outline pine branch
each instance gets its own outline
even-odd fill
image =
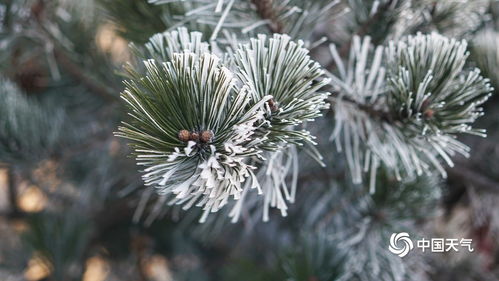
[[[266,136],[274,143],[266,148],[273,150],[285,143],[292,143],[300,145],[305,142],[313,143],[313,137],[307,132],[298,132],[292,127],[301,124],[306,120],[310,121],[321,116],[321,110],[326,109],[327,105],[324,101],[329,94],[319,90],[330,81],[322,78],[324,72],[318,63],[310,59],[308,50],[304,46],[304,41],[293,42],[288,35],[275,35],[267,40],[266,36],[261,35],[256,39],[251,39],[249,44],[241,46],[235,53],[235,62],[241,71],[238,75],[243,82],[250,87],[254,100],[260,100],[266,95],[271,94],[273,99],[268,104],[268,113],[270,125],[267,131],[271,132]]]
[[[274,33],[283,33],[284,28],[283,24],[279,20],[275,10],[273,8],[272,3],[273,5],[273,0],[251,0],[254,5],[256,6],[257,12],[262,19],[267,20],[269,21],[268,25],[271,32]]]
[[[265,139],[250,138],[255,132],[263,117],[262,106],[271,97],[267,96],[252,105],[248,87],[235,88],[235,75],[220,63],[217,56],[206,53],[200,56],[187,51],[182,53],[175,54],[173,60],[163,65],[151,59],[143,63],[147,71],[145,77],[131,67],[127,68],[130,80],[125,82],[126,88],[121,97],[126,101],[133,118],[131,124],[125,123],[116,135],[131,140],[140,166],[146,166],[146,172],[143,176],[146,185],[154,187],[163,194],[173,197],[169,203],[182,204],[186,210],[195,204],[204,208],[202,222],[210,212],[215,212],[226,204],[231,196],[238,198],[242,192],[241,183],[247,180],[256,188],[252,166],[248,164],[249,157],[258,157],[262,152],[259,147]]]
[[[333,99],[336,104],[335,116],[337,129],[333,132],[332,139],[339,144],[343,143],[354,182],[361,183],[364,171],[370,171],[370,182],[375,184],[376,170],[382,162],[399,174],[403,172],[410,176],[419,175],[429,171],[430,167],[439,170],[443,177],[447,174],[441,163],[441,159],[452,166],[452,156],[456,154],[469,155],[469,148],[454,137],[458,134],[470,134],[484,136],[484,131],[471,126],[476,119],[483,115],[482,105],[490,96],[491,88],[488,80],[481,76],[479,70],[467,71],[463,69],[467,57],[466,42],[449,39],[434,33],[430,35],[419,34],[389,45],[386,49],[381,46],[375,47],[371,45],[370,37],[360,38],[355,36],[348,64],[344,63],[334,45],[331,46],[331,52],[337,67],[338,76],[331,74],[333,88],[345,96],[337,94]],[[341,141],[339,137],[342,130],[345,140]],[[368,114],[358,114],[356,109]],[[347,102],[342,104],[346,95]],[[384,101],[381,105],[378,101]]]
[[[358,109],[364,112],[369,116],[375,119],[385,121],[383,122],[391,123],[394,121],[394,117],[389,112],[377,109],[376,109],[371,105],[364,103],[359,102],[351,98],[347,95],[336,90],[332,89],[327,89],[332,93],[328,100],[332,104],[337,103],[337,99],[352,105]],[[370,25],[374,23],[372,19],[379,19],[380,16],[387,7],[383,7],[378,10],[375,15],[360,28],[358,34],[362,34],[365,35]],[[355,37],[355,33],[351,38],[348,43],[344,44],[337,52],[342,57],[346,56],[351,47],[353,40],[356,36]],[[336,61],[332,60],[330,64],[326,68],[333,71],[338,65]],[[389,5],[390,1],[384,5]],[[331,84],[326,87],[331,88]]]
[[[310,122],[322,115],[321,111],[327,108],[326,99],[329,94],[320,90],[329,82],[319,64],[311,59],[303,41],[294,42],[288,35],[274,34],[270,39],[263,35],[251,39],[249,43],[241,45],[231,54],[234,66],[231,70],[219,63],[219,57],[209,53],[209,45],[201,40],[201,33],[180,29],[153,36],[145,46],[145,52],[136,52],[144,59],[146,74],[136,70],[130,65],[127,69],[130,80],[125,82],[126,88],[121,97],[128,103],[133,121],[122,126],[116,135],[131,140],[140,165],[147,166],[143,178],[147,186],[154,187],[167,196],[171,204],[184,204],[186,210],[194,205],[205,208],[201,221],[205,220],[209,211],[215,212],[226,204],[232,194],[238,202],[229,215],[236,221],[240,213],[243,199],[250,189],[257,189],[264,199],[251,200],[251,204],[264,201],[263,219],[267,220],[269,207],[277,207],[285,216],[287,207],[285,201],[293,201],[296,188],[296,179],[290,188],[284,182],[289,171],[295,180],[299,171],[295,145],[305,146],[310,155],[320,162],[322,158],[314,147],[314,137],[300,126],[305,122]],[[218,175],[212,178],[214,171]]]

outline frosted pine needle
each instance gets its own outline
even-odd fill
[[[215,212],[225,205],[230,198],[239,199],[242,191],[242,184],[247,180],[252,181],[255,188],[258,184],[254,179],[253,166],[247,164],[248,157],[261,154],[257,148],[262,139],[251,138],[258,122],[263,118],[262,104],[271,97],[266,97],[252,106],[248,106],[251,98],[246,88],[236,88],[234,75],[226,68],[219,64],[219,59],[215,55],[206,54],[199,56],[189,52],[173,54],[173,61],[159,65],[154,59],[144,62],[147,71],[144,77],[129,67],[130,80],[126,82],[126,88],[122,95],[129,108],[132,121],[119,128],[117,135],[129,139],[135,151],[138,164],[144,168],[142,177],[146,185],[156,188],[160,194],[168,195],[170,204],[181,204],[185,210],[195,205],[205,210],[201,222],[209,212]],[[213,131],[213,139],[207,142],[190,140],[186,143],[178,138],[181,130],[196,132]]]
[[[480,106],[488,99],[492,90],[488,80],[483,78],[477,69],[468,72],[463,70],[468,55],[465,41],[459,42],[436,34],[426,35],[419,34],[415,36],[410,36],[396,43],[392,41],[384,52],[382,47],[373,48],[368,37],[363,39],[354,38],[349,60],[346,65],[339,57],[335,47],[331,46],[332,55],[336,63],[338,71],[338,75],[331,75],[331,85],[339,92],[332,100],[334,104],[336,127],[331,137],[339,150],[343,150],[354,182],[359,183],[363,181],[365,171],[370,173],[369,180],[372,192],[374,189],[376,171],[381,164],[393,170],[399,179],[403,174],[411,177],[436,170],[445,178],[446,172],[441,160],[452,166],[452,157],[456,154],[468,156],[469,148],[456,139],[457,134],[464,133],[484,136],[485,131],[472,128],[471,124],[484,113]]]

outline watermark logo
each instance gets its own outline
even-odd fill
[[[429,251],[433,253],[440,253],[453,251],[458,252],[463,248],[469,252],[473,252],[474,250],[472,246],[472,239],[467,239],[463,238],[459,239],[447,238],[432,238],[430,239],[422,238],[416,241],[416,247],[423,252]],[[396,255],[400,257],[405,257],[410,251],[414,249],[414,243],[407,232],[402,232],[400,233],[393,233],[390,238],[389,248],[388,246],[389,251]]]
[[[403,257],[407,255],[414,247],[413,241],[410,238],[408,233],[404,232],[400,233],[393,233],[391,236],[390,240],[389,251],[399,256],[399,257]]]

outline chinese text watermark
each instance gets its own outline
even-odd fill
[[[472,252],[475,250],[472,246],[472,239],[460,238],[462,239],[448,238],[430,238],[432,239],[422,238],[414,241],[410,238],[409,234],[405,232],[399,233],[393,233],[390,238],[389,251],[401,257],[405,257],[409,252],[416,248],[423,252],[441,253],[454,251],[457,252],[464,250],[465,251]]]

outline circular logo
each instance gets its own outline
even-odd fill
[[[414,247],[412,240],[410,238],[408,233],[404,232],[400,233],[393,233],[391,236],[390,240],[389,251],[399,256],[400,257],[405,257]]]

